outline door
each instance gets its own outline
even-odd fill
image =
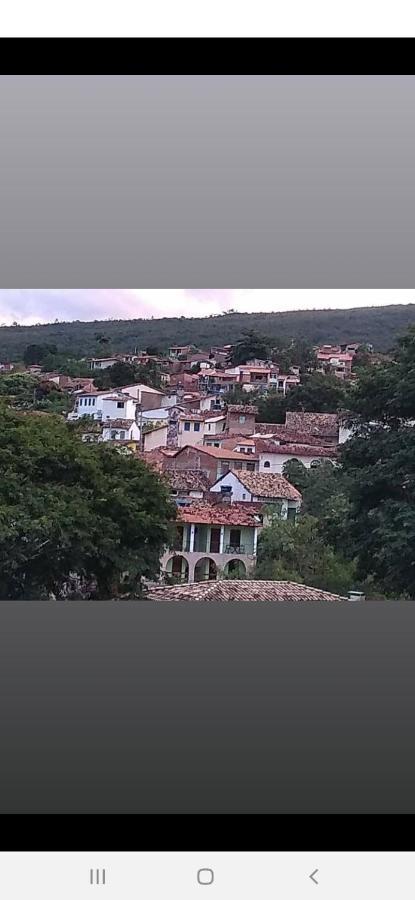
[[[220,553],[220,528],[211,528],[210,545],[210,553]]]

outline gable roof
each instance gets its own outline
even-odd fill
[[[235,472],[233,471],[222,476],[215,482],[215,485],[230,474],[237,478],[242,485],[254,496],[272,499],[285,499],[295,501],[302,501],[302,494],[282,475],[277,473],[262,473],[246,471],[241,471]]]
[[[254,461],[258,459],[257,455],[254,453],[250,453],[249,456],[240,452],[202,445],[186,445],[178,449],[176,455],[178,455],[188,448],[199,453],[205,454],[207,456],[220,459],[244,461],[242,460]]]
[[[171,586],[157,586],[149,587],[147,595],[149,600],[160,601],[188,601],[239,602],[315,601],[326,602],[347,601],[348,598],[302,584],[284,581],[221,580]]]

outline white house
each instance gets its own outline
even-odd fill
[[[68,414],[68,419],[72,421],[80,418],[84,416],[90,416],[95,419],[100,421],[113,420],[121,418],[126,419],[135,420],[136,416],[137,401],[120,390],[114,390],[110,391],[103,391],[87,392],[83,391],[75,392],[75,406],[72,412]]]
[[[297,460],[303,463],[306,468],[314,468],[319,465],[323,460],[327,460],[334,464],[336,459],[336,448],[332,447],[327,447],[311,446],[296,444],[291,445],[287,444],[277,444],[270,441],[256,440],[256,451],[259,457],[259,472],[282,473],[285,463],[291,460]]]
[[[261,503],[265,505],[280,504],[280,516],[289,520],[295,518],[301,506],[302,498],[300,493],[284,476],[274,473],[267,474],[258,472],[244,471],[236,472],[231,470],[219,478],[209,490],[213,493],[219,493],[223,499],[227,499],[233,502]]]

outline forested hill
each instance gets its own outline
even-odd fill
[[[415,304],[338,310],[297,311],[269,313],[231,313],[203,318],[168,318],[59,323],[45,325],[0,327],[0,360],[20,360],[27,344],[55,344],[59,352],[78,357],[96,354],[98,335],[104,335],[113,352],[127,352],[152,346],[162,351],[175,344],[193,344],[204,349],[214,344],[232,343],[240,338],[244,330],[251,329],[271,338],[301,338],[313,344],[328,343],[336,344],[350,341],[371,342],[376,350],[387,352],[410,324],[415,324]]]

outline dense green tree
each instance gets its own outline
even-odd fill
[[[310,375],[304,375],[301,384],[294,387],[287,393],[287,409],[291,411],[303,411],[329,413],[334,413],[348,407],[349,390],[347,384],[334,376],[326,375],[317,372]]]
[[[28,408],[33,405],[35,398],[35,393],[39,383],[38,379],[34,376],[23,373],[13,373],[6,375],[0,375],[0,396],[10,405],[19,408]]]
[[[244,330],[240,339],[235,342],[232,351],[231,358],[233,366],[241,365],[252,359],[259,359],[264,360],[268,359],[271,351],[269,339],[257,333],[253,330]]]
[[[257,421],[265,423],[270,423],[283,424],[285,421],[285,415],[288,407],[287,398],[275,391],[271,391],[266,395],[257,399],[258,412]]]
[[[23,356],[23,360],[26,366],[35,365],[42,365],[46,357],[57,352],[57,348],[55,344],[48,344],[31,344],[26,347]]]
[[[58,597],[74,573],[86,582],[96,586],[94,596],[98,600],[114,597],[126,588],[123,576],[128,573],[128,588],[139,593],[141,577],[154,578],[158,573],[160,555],[169,538],[170,528],[176,512],[161,481],[142,461],[122,455],[104,444],[87,445],[61,420],[53,416],[23,413],[0,407],[0,595],[2,599],[46,599],[52,594]]]
[[[115,387],[122,387],[129,384],[143,384],[157,389],[161,389],[161,381],[159,367],[152,361],[145,365],[138,365],[121,361],[118,362],[111,366],[94,375],[94,383],[97,388],[101,390],[105,390]]]
[[[324,541],[335,549],[341,551],[343,555],[353,558],[354,552],[353,543],[350,538],[352,526],[350,522],[351,510],[348,479],[343,470],[338,466],[333,466],[331,461],[322,459],[320,465],[314,468],[306,468],[300,460],[291,459],[284,464],[283,471],[284,476],[299,490],[302,495],[301,516],[308,515],[318,520],[320,533]]]
[[[270,525],[262,530],[258,543],[258,561],[253,577],[262,580],[287,580],[346,595],[349,590],[355,589],[356,577],[353,562],[348,561],[325,542],[320,532],[318,520],[310,516],[299,517],[296,523],[286,521],[276,517]]]
[[[350,404],[354,414],[355,434],[343,447],[341,457],[343,469],[348,478],[351,505],[350,534],[355,548],[360,574],[369,578],[391,596],[405,595],[415,599],[415,431],[413,423],[415,419],[415,330],[411,329],[400,341],[391,361],[363,371],[353,393]]]
[[[299,339],[293,339],[289,342],[280,340],[273,349],[272,355],[272,359],[279,367],[281,372],[288,373],[292,367],[299,367],[302,373],[307,373],[316,368],[316,355],[312,345],[307,341]]]

